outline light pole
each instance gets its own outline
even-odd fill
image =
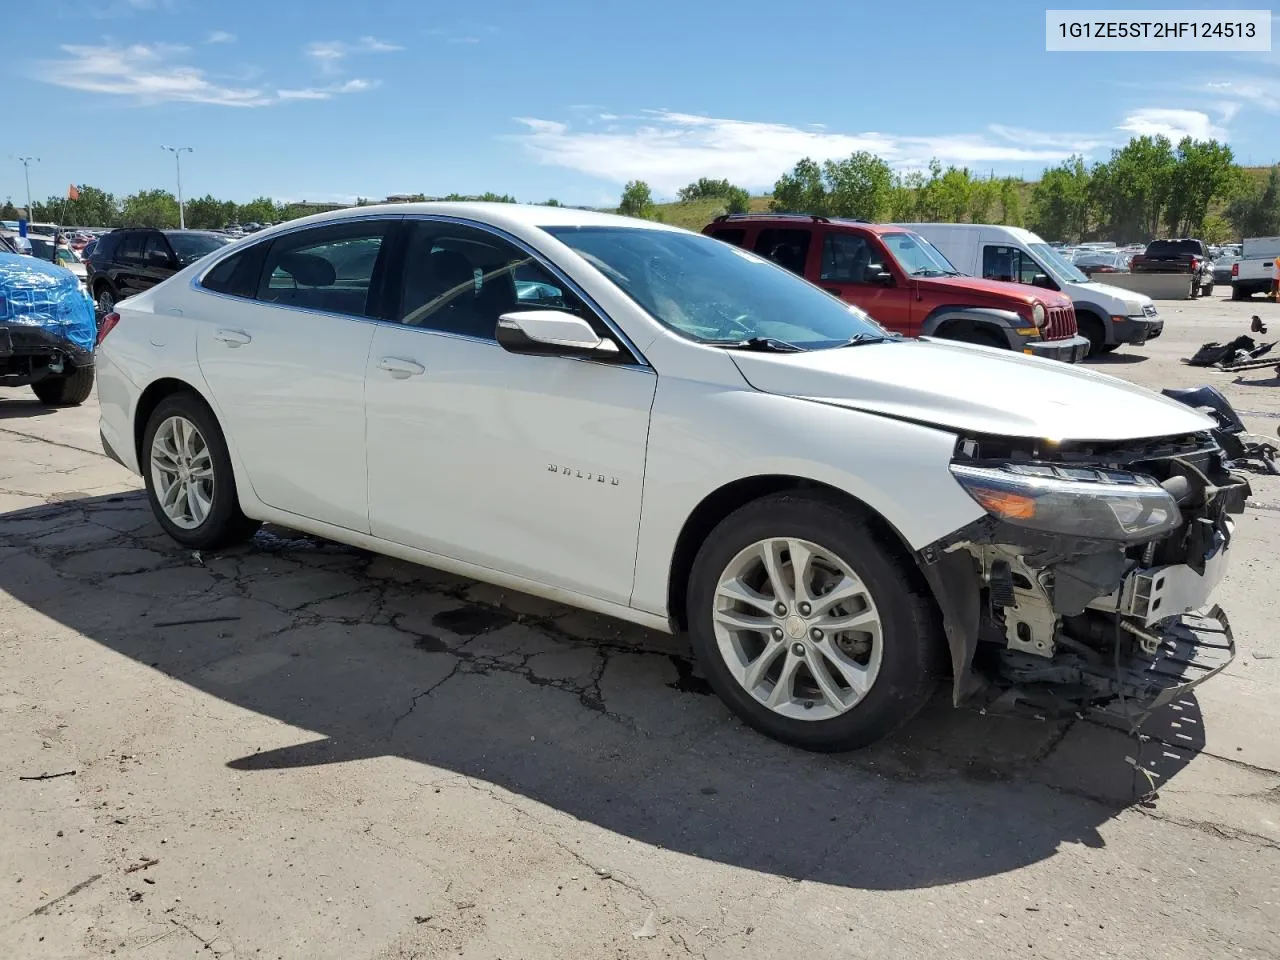
[[[28,223],[32,220],[32,208],[31,193],[29,171],[30,164],[34,162],[40,162],[40,158],[36,157],[17,157],[16,159],[23,164],[24,170],[26,189],[26,196],[27,202],[26,211]]]
[[[161,148],[174,153],[176,166],[177,178],[177,197],[179,205],[180,219],[180,228],[185,230],[185,218],[182,193],[180,157],[182,152],[193,152],[193,148],[188,146],[176,147],[165,145]]]

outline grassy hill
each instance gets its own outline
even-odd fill
[[[716,216],[725,212],[723,201],[714,198],[687,202],[673,202],[656,204],[659,219],[663,222],[693,230],[699,231]],[[1259,185],[1265,184],[1271,168],[1267,166],[1242,168],[1246,175]],[[1019,191],[1023,214],[1030,209],[1032,192],[1037,182],[1029,181],[1023,183]],[[769,212],[770,195],[751,197],[750,212]],[[1220,213],[1225,204],[1212,204],[1211,213]]]

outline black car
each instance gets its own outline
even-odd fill
[[[210,231],[184,230],[161,230],[153,228],[124,228],[111,231],[99,239],[88,262],[88,285],[100,313],[111,313],[117,301],[143,292],[199,259],[230,242],[230,238]]]

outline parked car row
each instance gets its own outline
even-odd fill
[[[1163,321],[1150,297],[1096,282],[1060,257],[1057,251],[1029,230],[997,225],[923,223],[886,225],[827,218],[750,214],[721,216],[702,231],[771,259],[868,312],[881,324],[901,334],[959,340],[1073,362],[1129,344],[1140,345],[1162,334]]]
[[[103,450],[142,478],[159,525],[186,548],[208,550],[244,540],[266,521],[670,631],[687,631],[706,679],[734,712],[763,733],[811,750],[851,749],[884,736],[919,710],[944,674],[955,702],[1019,702],[1043,715],[1102,710],[1132,722],[1220,672],[1235,654],[1225,614],[1200,611],[1223,574],[1249,484],[1227,471],[1208,417],[1189,406],[1070,364],[1093,345],[1076,328],[1097,288],[1032,234],[1000,227],[877,224],[813,217],[720,217],[698,235],[662,224],[573,209],[506,204],[428,203],[362,207],[275,227],[183,266],[167,279],[114,304],[97,331]],[[121,278],[163,243],[176,260],[179,246],[170,232],[119,231],[108,255]],[[1097,308],[1150,337],[1156,316],[1125,290]]]

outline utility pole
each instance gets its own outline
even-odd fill
[[[193,148],[188,146],[173,147],[165,145],[161,148],[174,153],[175,159],[177,178],[177,197],[179,205],[180,219],[180,228],[185,230],[185,217],[181,181],[181,174],[180,157],[183,152],[193,152]]]
[[[25,177],[27,206],[26,207],[27,219],[29,223],[33,219],[29,170],[30,164],[34,162],[40,162],[40,157],[17,157],[16,159],[23,164]]]

